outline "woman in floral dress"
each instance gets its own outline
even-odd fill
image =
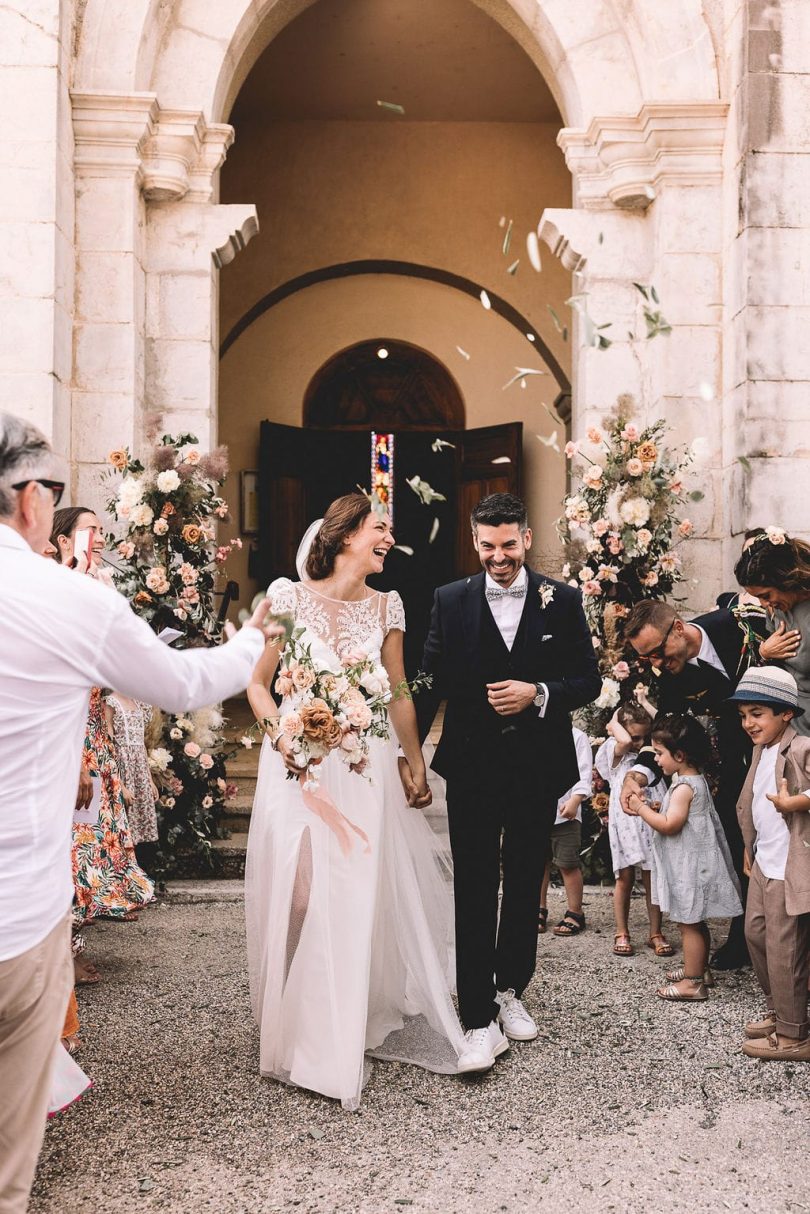
[[[100,777],[100,802],[97,823],[74,822],[72,855],[75,896],[73,916],[75,925],[80,926],[98,918],[133,919],[138,908],[150,902],[155,894],[153,884],[137,863],[125,807],[121,778],[106,725],[101,689],[95,687],[91,694],[83,763],[90,777]]]
[[[113,740],[121,779],[131,798],[127,805],[127,817],[133,844],[137,850],[141,844],[154,844],[159,839],[155,804],[157,791],[150,773],[145,742],[145,731],[152,714],[151,706],[115,692],[106,696],[107,718]]]

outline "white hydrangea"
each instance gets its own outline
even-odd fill
[[[159,747],[150,751],[148,756],[150,767],[154,770],[165,772],[170,764],[172,757],[170,752],[164,748]]]
[[[144,488],[141,478],[136,476],[127,476],[122,481],[118,490],[115,509],[118,517],[123,518],[127,517],[132,509],[142,500]]]
[[[180,484],[180,479],[178,474],[173,468],[159,473],[156,479],[156,484],[159,491],[163,493],[169,493],[177,489]]]
[[[129,520],[132,526],[139,527],[144,527],[151,526],[154,518],[154,513],[151,507],[145,503],[141,503],[134,506],[131,510],[129,516]]]
[[[650,505],[642,496],[628,499],[621,503],[619,510],[622,521],[627,524],[636,527],[642,527],[650,520]]]

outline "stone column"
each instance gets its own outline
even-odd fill
[[[217,364],[217,271],[248,241],[258,227],[253,206],[220,207],[213,202],[217,172],[233,136],[232,127],[208,125],[200,112],[162,111],[154,94],[115,95],[85,93],[73,95],[77,188],[77,294],[73,412],[74,499],[98,506],[104,497],[101,477],[109,450],[126,445],[135,453],[142,449],[146,415],[161,412],[165,431],[195,431],[204,447],[215,441]]]
[[[63,454],[68,455],[70,397],[73,276],[73,230],[72,143],[68,81],[70,67],[72,6],[55,0],[9,0],[0,7],[0,111],[4,115],[0,161],[0,408],[28,417],[44,431]]]
[[[727,70],[732,83],[731,112],[726,150],[725,232],[727,344],[725,359],[724,430],[726,438],[723,454],[728,489],[731,540],[727,543],[724,562],[727,579],[740,548],[740,534],[751,525],[777,525],[806,537],[810,534],[810,500],[805,492],[810,410],[810,279],[810,6],[803,0],[751,1],[730,7],[726,28]]]
[[[636,116],[594,120],[586,131],[565,129],[558,136],[575,182],[575,209],[545,211],[539,234],[575,275],[575,292],[582,292],[589,319],[576,316],[572,327],[574,408],[572,422],[574,438],[599,421],[623,391],[635,395],[642,423],[665,415],[677,443],[700,437],[707,440],[707,467],[700,468],[700,488],[705,496],[689,513],[703,538],[690,545],[691,565],[719,571],[716,577],[704,575],[692,598],[697,607],[710,605],[720,587],[719,562],[713,554],[724,532],[721,439],[721,154],[727,106],[717,102],[646,104]],[[649,339],[644,309],[661,314],[672,331]],[[611,328],[602,331],[612,344],[608,349],[596,348],[594,326],[611,322]],[[645,301],[635,284],[655,289],[658,299]]]

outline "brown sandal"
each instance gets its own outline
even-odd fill
[[[651,934],[648,939],[647,946],[652,949],[657,957],[669,957],[673,956],[675,951],[662,932]]]
[[[617,933],[614,937],[613,954],[626,957],[633,956],[635,952],[628,933]],[[626,943],[619,943],[623,941]]]

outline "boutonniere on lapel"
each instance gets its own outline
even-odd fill
[[[538,588],[538,594],[540,598],[541,607],[545,609],[552,603],[555,593],[555,587],[549,584],[545,583]]]

